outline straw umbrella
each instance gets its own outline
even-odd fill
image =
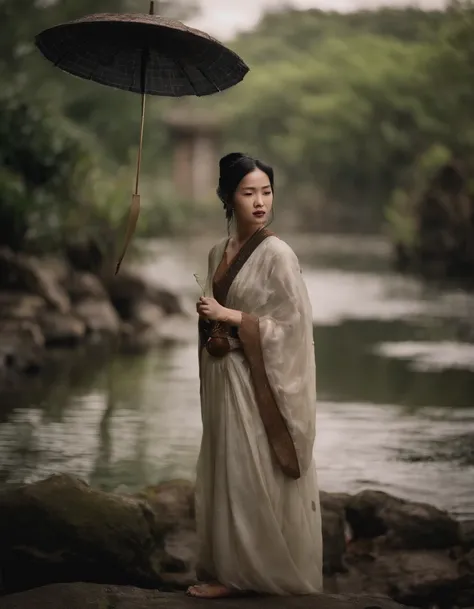
[[[151,0],[149,14],[94,14],[49,28],[37,35],[35,41],[37,47],[46,58],[59,68],[76,76],[116,88],[141,94],[141,115],[138,154],[134,189],[124,245],[116,267],[117,274],[134,232],[140,211],[140,199],[139,188],[146,101],[146,95],[177,97],[192,95],[201,96],[213,94],[234,86],[244,78],[250,69],[239,56],[221,43],[204,32],[188,27],[179,21],[165,18],[154,14],[154,1]]]

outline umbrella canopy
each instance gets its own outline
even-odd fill
[[[117,274],[135,229],[140,209],[139,180],[144,129],[146,94],[174,97],[190,95],[205,96],[228,89],[242,80],[250,69],[238,55],[204,32],[188,27],[179,21],[154,15],[154,0],[150,4],[150,14],[94,14],[49,28],[37,35],[35,39],[36,45],[43,55],[57,67],[76,76],[116,88],[142,94],[140,135],[135,186],[124,245],[116,269]]]
[[[241,81],[250,69],[238,55],[204,32],[188,27],[176,20],[167,19],[157,15],[137,14],[94,14],[47,29],[36,36],[36,45],[43,55],[57,67],[74,75],[109,86],[138,93],[175,97],[190,95],[204,96],[225,90]]]

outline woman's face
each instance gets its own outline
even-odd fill
[[[234,212],[236,221],[240,226],[251,227],[256,227],[265,225],[269,220],[273,202],[273,193],[269,178],[264,172],[259,169],[255,169],[244,177],[240,183],[234,195]]]

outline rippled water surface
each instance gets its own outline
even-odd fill
[[[287,239],[300,256],[313,306],[315,344],[318,369],[318,431],[316,455],[322,489],[353,492],[366,488],[384,490],[406,498],[431,502],[464,518],[474,516],[474,296],[459,290],[435,287],[391,272],[388,246],[381,240],[368,238],[302,237]],[[145,355],[128,355],[95,351],[79,352],[48,379],[0,414],[0,477],[3,482],[30,481],[60,471],[81,475],[96,487],[134,489],[172,477],[193,478],[201,432],[195,326],[191,320],[179,327],[179,342]],[[150,246],[151,256],[144,264],[147,275],[184,294],[191,308],[198,291],[192,273],[204,275],[209,242],[204,239],[180,244],[160,242]]]

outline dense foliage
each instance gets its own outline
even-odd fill
[[[147,12],[147,0],[102,0],[98,3],[91,0],[57,0],[40,2],[33,0],[0,0],[0,21],[3,27],[0,42],[0,68],[3,76],[0,97],[0,243],[19,249],[28,243],[58,247],[77,235],[100,240],[114,233],[120,236],[118,229],[127,212],[133,183],[133,172],[139,133],[140,101],[139,96],[101,86],[63,73],[44,59],[34,46],[34,35],[44,28],[88,13],[114,11]],[[149,107],[143,171],[143,186],[154,179],[156,158],[165,158],[166,134],[160,119],[162,110],[170,101],[160,98]],[[161,12],[184,18],[192,8],[190,2],[161,3]]]
[[[239,36],[235,48],[244,54],[252,69],[244,85],[226,93],[230,122],[229,135],[232,147],[254,151],[278,165],[280,180],[286,187],[288,204],[308,207],[318,193],[326,201],[363,208],[370,206],[379,218],[389,203],[424,167],[430,172],[451,156],[465,158],[474,156],[474,36],[474,13],[469,6],[454,5],[445,11],[426,12],[411,8],[403,10],[386,8],[375,12],[361,12],[344,15],[313,10],[270,14],[260,24],[257,31]]]

